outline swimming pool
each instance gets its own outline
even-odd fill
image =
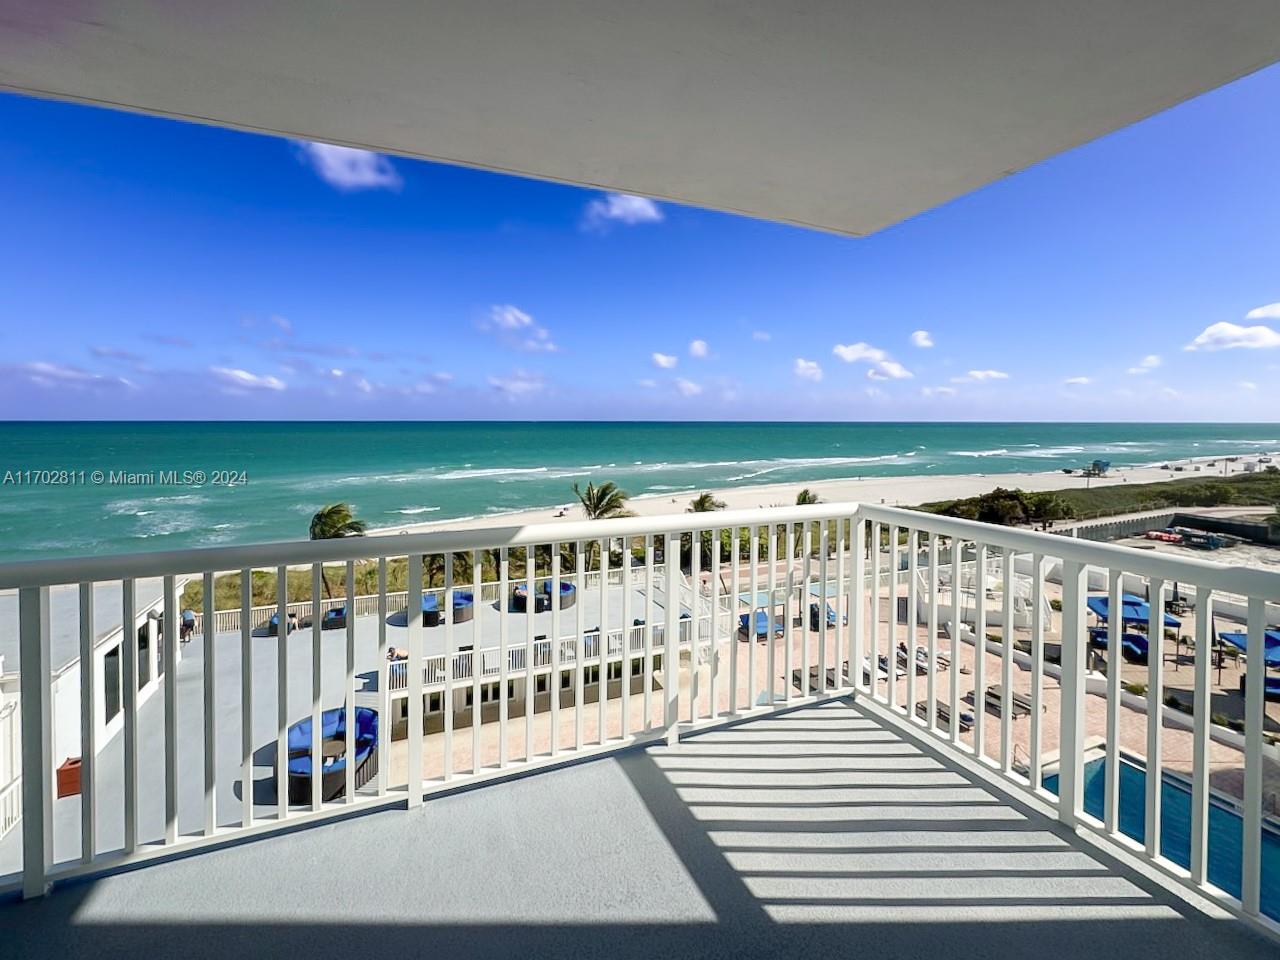
[[[1211,799],[1208,828],[1209,835],[1207,872],[1209,882],[1238,898],[1241,892],[1243,820],[1233,809]],[[1162,784],[1161,852],[1164,857],[1185,868],[1190,866],[1191,825],[1191,792],[1183,783],[1166,775]],[[1122,833],[1140,842],[1145,842],[1145,804],[1146,770],[1123,759],[1120,764],[1119,827]],[[1262,832],[1261,913],[1280,921],[1280,834],[1265,827]],[[1084,769],[1084,809],[1092,816],[1102,820],[1104,814],[1105,762],[1102,757],[1086,763]],[[1044,777],[1044,787],[1056,795],[1058,788],[1058,775]]]

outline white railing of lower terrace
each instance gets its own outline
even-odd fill
[[[310,621],[317,609],[322,614],[330,610],[344,608],[348,605],[347,597],[327,597],[314,602],[310,599],[290,602],[285,609],[300,622]],[[216,633],[234,633],[240,631],[243,612],[239,607],[214,610],[214,629]],[[357,594],[351,601],[355,616],[375,616],[384,598],[378,594]],[[247,619],[253,629],[263,628],[278,611],[276,605],[259,605],[250,607]],[[388,591],[384,597],[389,612],[406,611],[408,604],[408,593],[403,591]],[[499,583],[484,581],[481,585],[481,603],[493,603],[499,600]],[[202,635],[206,613],[202,610],[194,610],[194,632]],[[622,584],[622,569],[609,570],[609,583],[616,586]],[[599,585],[599,572],[589,572],[585,580],[588,590]],[[434,596],[438,604],[443,602],[443,589],[424,588],[424,596]],[[539,575],[534,582],[538,588],[551,578]]]
[[[447,682],[460,683],[473,679],[474,652],[469,649],[454,655],[452,676],[447,671],[446,656],[442,654],[426,658],[423,668],[424,682],[428,688],[442,687]],[[538,638],[533,645],[531,654],[534,670],[550,669],[555,662],[551,641]],[[388,673],[388,686],[392,693],[401,693],[408,689],[408,660],[391,662]],[[481,676],[491,678],[501,675],[501,650],[495,646],[481,650]],[[527,647],[511,647],[506,651],[508,672],[512,675],[524,672],[529,656]],[[582,640],[584,662],[589,664],[600,660],[599,631],[584,633]],[[608,649],[604,659],[621,659],[623,655],[623,630],[608,632]],[[572,637],[561,639],[559,665],[575,665],[577,643]],[[629,631],[630,636],[629,653],[643,653],[646,634],[645,628],[632,626]],[[652,642],[656,647],[664,644],[664,624],[658,623],[652,627]],[[690,632],[687,621],[681,624],[679,650],[688,649]],[[699,639],[707,639],[703,629]]]
[[[0,838],[4,837],[21,821],[21,789],[22,779],[19,775],[0,788]]]
[[[854,696],[876,714],[1053,805],[1064,825],[1096,832],[1242,916],[1263,925],[1261,843],[1244,843],[1239,897],[1214,886],[1209,867],[1210,750],[1228,743],[1237,751],[1242,787],[1236,802],[1245,838],[1262,838],[1264,763],[1274,763],[1264,745],[1264,628],[1280,615],[1280,574],[877,506],[839,504],[252,546],[0,566],[0,589],[19,589],[22,733],[22,889],[28,897],[42,894],[50,882],[378,805],[420,802],[436,791],[657,739],[837,696]],[[177,684],[165,684],[161,730],[143,730],[129,684],[124,684],[123,795],[112,807],[91,739],[83,757],[77,855],[65,856],[54,834],[48,610],[50,585],[80,584],[82,622],[92,623],[93,583],[119,581],[126,617],[133,612],[135,579],[196,574],[204,578],[204,616],[212,621],[215,574],[241,573],[240,642],[220,649],[211,630],[183,663],[196,672],[201,728],[194,741],[179,737]],[[260,759],[280,786],[288,783],[290,762],[322,756],[322,676],[329,640],[317,624],[292,636],[255,638],[248,588],[252,569],[275,570],[281,622],[288,616],[287,571],[303,565],[312,568],[312,600],[321,596],[321,564],[346,563],[349,586],[356,561],[378,566],[376,662],[379,718],[392,720],[390,690],[405,690],[405,737],[392,740],[391,721],[376,726],[377,770],[367,782],[345,763],[332,792],[328,777],[306,778],[302,796],[255,797],[251,784]],[[1161,842],[1163,776],[1146,778],[1144,844],[1138,845],[1120,831],[1121,710],[1150,710],[1165,722],[1149,724],[1141,748],[1148,770],[1161,770],[1166,725],[1186,716],[1163,707],[1163,631],[1150,630],[1146,699],[1122,691],[1119,670],[1089,674],[1086,600],[1092,582],[1103,587],[1114,610],[1132,577],[1143,578],[1159,616],[1171,583],[1195,587],[1199,612],[1193,654],[1194,713],[1184,721],[1192,739],[1190,861],[1186,869],[1165,857]],[[499,610],[496,648],[482,643],[478,672],[451,616],[435,630],[444,652],[426,655],[421,617],[406,617],[406,660],[387,662],[389,614],[398,600],[385,590],[388,561],[408,557],[404,607],[417,613],[424,593],[424,559],[443,556],[442,610],[457,590],[497,599],[546,580],[551,598],[573,582],[577,601],[569,610],[551,603],[548,629],[535,625],[535,611]],[[1247,662],[1243,738],[1211,721],[1210,694],[1214,596],[1246,596]],[[1098,819],[1085,810],[1086,695],[1106,711],[1105,806]],[[355,756],[356,617],[348,616],[343,647],[327,655],[342,662],[343,757]],[[140,821],[139,755],[151,745],[163,756],[163,815],[147,826]],[[241,709],[239,741],[228,757],[210,708],[229,683]],[[988,606],[1013,604],[1017,577],[1029,578],[1031,624],[1020,626],[1006,607],[989,619],[1014,626],[988,635]],[[187,770],[202,769],[203,798],[196,816],[179,806],[179,757]],[[1043,787],[1052,760],[1043,749],[1053,692],[1058,702],[1058,792]],[[169,678],[178,657],[174,591],[167,588],[163,650]],[[496,705],[497,718],[454,729],[459,706]],[[426,688],[436,683],[442,730],[428,734],[424,720]],[[110,817],[124,820],[123,845],[100,844],[94,829]],[[664,631],[666,600],[697,622],[687,631]],[[1013,713],[1022,705],[1030,711],[1028,744],[1015,750]],[[623,660],[617,695],[602,692],[605,662]],[[290,712],[289,680],[310,685],[304,709]],[[98,706],[94,676],[82,677],[83,717]],[[469,553],[471,582],[453,582],[453,555]],[[310,743],[289,745],[289,727],[310,716]],[[266,646],[276,671],[265,678],[253,665],[254,650]],[[275,707],[265,742],[253,708],[264,701]],[[600,613],[587,622],[584,601],[592,574]],[[1060,667],[1046,663],[1046,637],[1061,637]],[[137,645],[124,643],[123,673],[136,670]],[[1114,617],[1106,635],[1108,650],[1120,647],[1122,628]],[[596,660],[596,703],[584,698],[591,660]],[[706,533],[715,545],[727,531],[729,549],[702,556]],[[940,585],[963,581],[974,570],[973,590],[944,593]],[[552,695],[540,713],[534,696],[559,687],[570,701]],[[498,563],[489,580],[479,557],[496,551]],[[529,553],[545,569],[512,573]],[[610,553],[623,548],[639,562],[618,564]],[[561,679],[537,690],[540,668]],[[1016,670],[1030,692],[1012,697]],[[966,688],[989,709],[966,708]],[[700,572],[691,590],[680,564]],[[749,608],[748,626],[739,632],[737,612]],[[939,637],[952,639],[945,668]],[[1061,613],[1044,600],[1060,591]],[[962,676],[960,657],[972,658],[971,673]],[[708,599],[684,611],[684,597]],[[229,677],[216,666],[240,661]]]

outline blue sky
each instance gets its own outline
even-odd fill
[[[665,203],[78,106],[0,94],[0,418],[489,418],[948,420],[1280,420],[1280,68],[1271,68],[874,235],[854,240]]]

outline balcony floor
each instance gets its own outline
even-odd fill
[[[521,958],[560,956],[626,958],[837,956],[1022,958],[1042,952],[1058,957],[1136,956],[1274,958],[1276,947],[1234,920],[1211,917],[1132,870],[849,703],[840,700],[690,737],[677,748],[651,747],[431,800],[415,811],[390,810],[60,888],[44,900],[0,905],[7,957],[183,957],[274,956],[366,958],[420,956]]]

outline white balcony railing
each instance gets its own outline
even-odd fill
[[[42,894],[49,882],[377,805],[420,802],[433,792],[587,755],[834,696],[856,696],[873,711],[1054,805],[1063,824],[1096,832],[1242,916],[1263,924],[1264,783],[1279,773],[1265,730],[1265,628],[1280,619],[1280,574],[877,506],[838,504],[52,561],[0,565],[0,589],[18,588],[22,733],[22,888],[28,897]],[[121,778],[90,750],[82,760],[79,813],[67,821],[53,796],[52,728],[55,715],[49,669],[49,589],[78,584],[83,630],[91,630],[94,583],[119,582],[126,620],[134,612],[134,582],[165,577],[164,700],[157,723],[144,723],[130,684],[124,684]],[[1145,632],[1147,666],[1130,665],[1147,687],[1123,686],[1119,659],[1104,673],[1091,669],[1092,648],[1121,649],[1126,627],[1113,618],[1102,632],[1088,630],[1089,586],[1102,586],[1113,611],[1135,583],[1143,583],[1156,623]],[[1230,607],[1247,638],[1240,713],[1233,728],[1219,724],[1211,703],[1211,670],[1221,663],[1213,603],[1217,597],[1245,598]],[[1230,804],[1245,836],[1237,891],[1220,888],[1209,862],[1210,807]],[[446,617],[438,628],[390,614],[421,609],[425,558],[444,558],[438,609],[451,612],[457,590],[480,598],[470,619]],[[1190,796],[1189,859],[1183,866],[1161,845],[1165,775],[1183,778]],[[174,583],[184,574],[203,577],[205,630],[178,666]],[[263,618],[315,602],[349,608],[344,632],[322,632],[320,623],[280,638],[254,630]],[[1137,756],[1146,771],[1142,844],[1121,832],[1120,769]],[[1196,598],[1192,642],[1166,641],[1160,619],[1172,585]],[[1187,669],[1191,713],[1164,705],[1165,661],[1172,654]],[[576,603],[514,612],[507,600],[517,584],[534,596],[545,582],[550,598],[572,583]],[[241,573],[240,610],[214,611],[214,577]],[[274,570],[278,600],[270,609],[251,606],[250,571]],[[347,597],[322,600],[321,564],[347,564]],[[379,590],[359,603],[351,591],[356,561],[377,563]],[[81,716],[100,708],[99,679],[88,669],[80,682]],[[287,597],[287,571],[304,565],[312,571],[311,597]],[[1087,809],[1086,774],[1102,769],[1105,786],[1102,810]],[[404,560],[409,589],[387,592],[388,565]],[[1210,767],[1233,771],[1234,795],[1210,787]],[[299,774],[321,756],[344,760],[320,778]],[[470,581],[454,583],[453,556],[469,553]],[[142,757],[161,757],[155,782],[141,782]],[[125,642],[121,671],[137,671],[137,643]],[[101,824],[123,822],[120,843],[98,833]],[[376,734],[356,716],[359,709],[376,711]]]
[[[19,822],[21,818],[21,789],[22,779],[19,775],[0,788],[0,838],[5,837]]]

